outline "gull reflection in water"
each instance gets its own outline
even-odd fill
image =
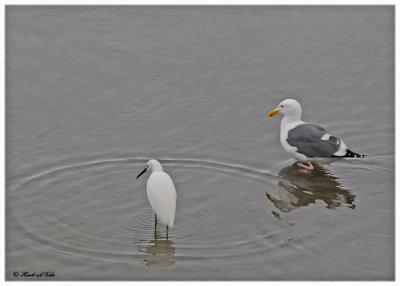
[[[147,266],[153,266],[160,267],[171,266],[175,264],[173,257],[175,253],[174,242],[170,239],[165,236],[161,236],[155,229],[154,235],[152,240],[145,241],[145,245],[142,245],[139,247],[139,251],[146,254],[146,258],[142,261]]]
[[[323,201],[328,209],[333,209],[347,203],[347,207],[354,209],[355,207],[354,201],[355,195],[351,194],[350,191],[342,188],[336,177],[331,174],[322,167],[316,164],[314,165],[315,169],[309,174],[300,173],[296,163],[284,168],[279,172],[280,180],[278,183],[278,193],[279,199],[274,197],[268,193],[266,193],[267,198],[282,212],[289,212],[294,209],[313,204],[318,200]]]

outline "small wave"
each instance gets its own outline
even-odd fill
[[[135,182],[131,173],[126,172],[126,168],[139,168],[149,159],[140,157],[97,159],[71,164],[63,164],[27,175],[9,187],[8,200],[9,213],[26,233],[26,237],[47,249],[60,255],[125,263],[138,258],[143,259],[147,251],[154,251],[163,246],[156,241],[165,239],[165,230],[160,224],[155,233],[154,218],[143,188],[144,180]],[[245,191],[240,186],[252,185],[252,192],[259,190],[260,197],[264,197],[263,190],[277,176],[266,170],[253,169],[244,165],[200,159],[159,158],[160,162],[176,174],[180,174],[188,181],[179,181],[181,187],[188,188],[192,185],[189,178],[200,172],[212,181],[227,180],[227,191],[207,190],[208,194],[200,194],[201,200],[196,197],[198,190],[182,190],[182,195],[178,194],[178,208],[176,218],[176,226],[169,230],[169,240],[173,245],[173,256],[186,258],[225,257],[249,255],[266,249],[265,229],[262,225],[253,231],[249,225],[242,231],[237,231],[226,220],[220,219],[222,208],[218,203],[231,201],[232,207],[237,198],[242,200]],[[233,208],[225,210],[227,218],[234,216],[244,217]],[[260,202],[256,201],[262,214],[266,200]],[[201,169],[194,173],[192,169]]]

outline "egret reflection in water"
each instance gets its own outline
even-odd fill
[[[343,189],[336,177],[331,174],[321,166],[315,164],[315,170],[310,174],[304,174],[299,172],[296,164],[282,168],[279,173],[280,179],[278,183],[278,193],[279,199],[274,197],[267,192],[266,195],[269,200],[282,212],[289,212],[295,209],[311,204],[315,204],[317,200],[323,201],[328,209],[333,209],[342,205],[345,204],[350,208],[354,209],[355,207],[354,201],[356,197],[349,190]]]
[[[175,260],[173,258],[175,251],[174,243],[170,238],[169,240],[166,236],[162,236],[155,230],[153,239],[148,241],[144,241],[146,244],[139,246],[139,251],[147,255],[143,262],[147,266],[151,266],[162,267],[171,266],[175,264]]]

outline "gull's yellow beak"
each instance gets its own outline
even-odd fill
[[[271,110],[268,114],[269,117],[271,117],[278,113],[280,111],[278,110],[275,109]]]

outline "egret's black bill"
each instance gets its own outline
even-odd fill
[[[138,178],[147,171],[147,168],[145,168],[145,169],[141,171],[141,173],[135,178],[137,179]]]

